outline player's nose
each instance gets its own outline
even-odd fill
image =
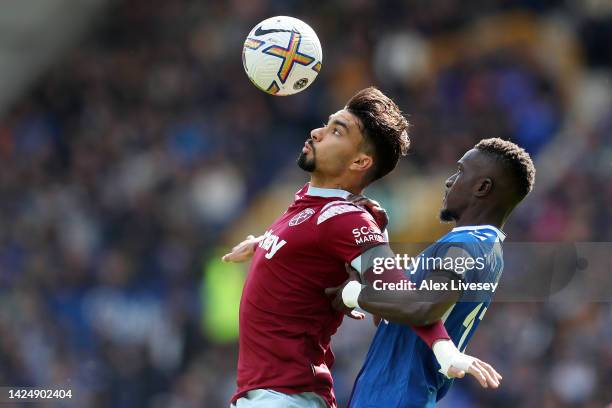
[[[317,142],[321,141],[323,134],[323,128],[316,128],[311,131],[310,135],[313,140],[313,141]]]

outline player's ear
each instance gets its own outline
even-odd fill
[[[358,171],[367,171],[372,167],[373,163],[373,159],[371,156],[364,153],[360,153],[353,161],[351,164],[350,168],[353,170]]]
[[[474,188],[474,195],[478,197],[483,197],[489,194],[491,191],[493,187],[493,181],[491,178],[487,177],[485,178],[479,179]]]

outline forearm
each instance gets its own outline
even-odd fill
[[[445,290],[420,290],[401,269],[387,269],[381,274],[374,274],[372,268],[368,268],[362,275],[365,286],[361,291],[358,301],[361,308],[373,314],[390,321],[402,324],[420,326],[429,325],[440,319],[449,307],[456,302],[459,296],[458,292]],[[456,276],[446,271],[433,271],[427,279],[432,283],[450,286],[451,280],[459,280]]]
[[[415,333],[432,349],[435,343],[439,341],[451,341],[450,337],[446,330],[445,326],[441,320],[437,320],[437,321],[430,325],[422,326],[410,326]]]
[[[454,297],[444,302],[444,298],[441,293],[436,294],[428,291],[412,290],[380,290],[383,284],[401,284],[405,288],[411,285],[409,277],[403,269],[397,268],[384,269],[382,273],[375,273],[372,260],[378,257],[393,257],[394,255],[390,248],[381,246],[373,249],[362,257],[357,267],[361,274],[361,280],[366,286],[362,289],[355,300],[361,308],[377,316],[393,322],[411,326],[418,336],[431,347],[436,340],[446,340],[450,339],[440,319],[456,298]]]
[[[356,281],[353,285],[353,290],[367,292],[362,298],[361,293],[356,294],[355,302],[358,302],[360,306],[378,316],[397,323],[402,323],[410,326],[414,331],[432,350],[435,343],[440,340],[450,341],[450,338],[441,320],[435,319],[435,323],[428,325],[421,325],[429,323],[427,316],[421,318],[418,310],[413,310],[413,306],[409,302],[404,303],[405,299],[400,299],[399,305],[406,305],[408,310],[404,311],[398,304],[392,302],[388,302],[384,299],[378,303],[370,303],[367,298],[372,292],[373,288],[369,287],[362,288]],[[350,297],[348,291],[346,297]],[[423,304],[425,302],[415,302]],[[378,310],[378,312],[373,311]]]
[[[415,326],[423,326],[432,324],[441,318],[445,312],[457,300],[453,297],[448,297],[446,292],[441,292],[410,290],[378,290],[368,284],[362,290],[358,299],[359,306],[366,311],[385,319],[397,323]]]

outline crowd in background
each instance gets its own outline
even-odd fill
[[[469,34],[460,45],[457,38],[479,22],[491,18],[516,18],[538,27],[553,19],[566,27],[577,47],[576,66],[585,74],[612,69],[612,9],[597,1],[540,0],[372,2],[339,0],[316,5],[311,2],[264,0],[242,1],[114,1],[79,45],[61,58],[0,120],[0,354],[0,385],[62,386],[73,389],[83,407],[226,407],[235,384],[236,340],[220,341],[204,327],[203,268],[216,253],[223,231],[293,162],[309,132],[339,108],[354,91],[374,83],[392,96],[409,116],[413,141],[410,172],[423,177],[453,168],[455,161],[481,138],[499,136],[521,143],[537,161],[564,138],[581,141],[571,158],[557,157],[557,166],[538,169],[538,179],[552,179],[519,209],[505,229],[513,241],[612,241],[612,102],[585,119],[576,113],[577,98],[566,78],[523,47],[500,45],[472,52]],[[467,350],[494,364],[505,377],[500,391],[480,391],[470,379],[458,382],[441,407],[600,407],[612,402],[608,378],[612,373],[612,314],[609,303],[582,301],[573,304],[517,303],[494,304]],[[313,85],[301,94],[285,98],[268,96],[251,85],[243,71],[240,55],[244,37],[258,21],[273,15],[291,15],[305,20],[316,30],[323,45],[323,70]],[[372,332],[348,327],[368,336],[338,336],[335,375],[339,402],[344,405],[360,362],[353,358],[355,347],[365,353]]]

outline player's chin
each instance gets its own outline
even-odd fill
[[[297,165],[303,170],[309,172],[313,172],[315,169],[315,162],[314,158],[310,159],[308,157],[308,153],[301,152],[297,160]]]
[[[451,222],[455,221],[457,217],[456,216],[453,211],[449,210],[449,209],[445,207],[441,209],[439,213],[439,217],[440,221],[445,222]]]

